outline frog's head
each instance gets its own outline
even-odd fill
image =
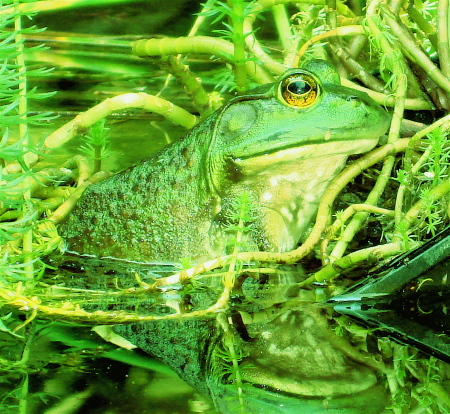
[[[300,157],[322,156],[332,154],[343,154],[347,155],[366,152],[375,146],[380,136],[384,134],[388,128],[390,117],[387,112],[364,92],[342,86],[336,69],[324,60],[312,60],[301,69],[290,69],[285,72],[277,83],[262,86],[243,96],[233,99],[222,109],[216,125],[210,151],[213,156],[230,157],[241,167],[262,163],[267,164]]]
[[[357,362],[349,356],[350,345],[341,338],[337,337],[329,327],[327,321],[315,306],[301,305],[281,312],[275,318],[268,317],[268,312],[254,314],[250,317],[241,313],[243,321],[250,320],[245,326],[247,338],[239,343],[236,337],[235,347],[239,346],[244,357],[239,364],[246,413],[263,414],[338,414],[381,413],[387,404],[385,392],[382,385],[378,383],[375,373],[367,366],[363,364],[364,358]],[[214,358],[214,351],[210,360],[211,372],[207,380],[212,395],[221,412],[228,413],[239,412],[239,402],[236,396],[236,384],[230,381],[214,382],[216,372],[212,367],[220,365],[221,361]],[[307,298],[310,292],[299,292],[300,300]]]
[[[286,251],[294,248],[305,232],[329,183],[343,167],[349,155],[367,152],[376,145],[380,136],[386,132],[390,117],[386,111],[365,93],[341,85],[339,75],[331,65],[324,61],[313,60],[302,68],[287,70],[277,83],[261,86],[245,96],[235,98],[220,111],[216,120],[208,153],[207,167],[211,187],[225,200],[244,191],[250,191],[262,215],[262,233],[258,235],[258,247],[269,251]]]

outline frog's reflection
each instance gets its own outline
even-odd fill
[[[250,283],[244,282],[227,311],[207,315],[203,317],[171,319],[115,327],[115,331],[149,354],[160,358],[196,389],[211,397],[219,411],[225,414],[244,413],[266,414],[289,413],[314,413],[333,414],[382,413],[387,403],[387,396],[383,386],[378,384],[376,372],[370,365],[370,357],[362,356],[344,339],[336,335],[330,324],[328,310],[318,307],[314,300],[314,292],[300,289],[289,278],[281,284],[279,273],[275,284],[269,281],[262,287],[249,278]],[[216,300],[209,287],[188,294],[191,309],[207,308]],[[144,307],[141,302],[138,312],[147,312],[152,306]],[[186,297],[177,293],[183,302]],[[173,297],[169,306],[174,307]],[[158,303],[159,312],[164,308]],[[217,292],[221,286],[219,277]]]
[[[259,414],[296,413],[338,414],[381,413],[389,403],[385,387],[378,382],[379,367],[374,357],[355,347],[343,337],[336,334],[331,316],[332,308],[318,304],[315,291],[299,287],[306,276],[295,265],[285,268],[257,269],[251,268],[237,279],[227,307],[219,312],[203,312],[215,304],[223,289],[221,271],[214,272],[197,279],[195,284],[167,290],[159,294],[137,293],[130,295],[88,297],[90,308],[115,311],[124,310],[132,314],[161,316],[171,313],[171,318],[114,327],[115,331],[146,352],[161,359],[197,390],[211,397],[217,409],[223,414],[248,413]],[[64,255],[62,263],[56,263],[68,284],[78,288],[88,286],[103,293],[123,288],[139,288],[138,280],[150,283],[159,275],[173,272],[173,267],[149,265],[113,260]],[[189,315],[192,311],[197,311],[195,318]]]

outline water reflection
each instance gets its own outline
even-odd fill
[[[173,266],[163,265],[156,266],[73,256],[64,258],[59,267],[71,287],[88,287],[91,293],[84,298],[84,307],[112,311],[125,310],[141,315],[171,315],[172,319],[118,326],[113,329],[144,351],[161,359],[197,390],[211,397],[218,410],[223,413],[331,413],[335,414],[382,413],[388,402],[388,395],[383,384],[379,382],[381,366],[376,357],[366,352],[363,345],[353,346],[347,338],[337,335],[331,309],[318,306],[314,290],[302,289],[299,285],[305,277],[299,268],[248,269],[240,278],[227,309],[219,312],[201,314],[216,302],[222,290],[222,275],[219,271],[205,276],[183,286],[177,286],[155,294],[107,295],[122,289],[135,288],[137,293],[144,282],[151,284],[159,275],[174,271]],[[98,296],[92,295],[92,288],[98,290]],[[190,312],[196,312],[197,317],[189,317]]]

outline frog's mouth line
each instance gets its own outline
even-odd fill
[[[323,395],[311,395],[295,393],[283,390],[274,386],[264,384],[260,384],[245,380],[243,380],[243,384],[248,384],[255,388],[262,390],[266,393],[271,393],[277,395],[277,397],[281,396],[291,398],[298,400],[301,398],[303,400],[314,400],[323,401],[324,397]],[[332,397],[337,398],[348,395],[349,394],[337,394]]]
[[[322,401],[324,397],[322,396],[311,396],[300,394],[290,392],[282,390],[276,387],[273,387],[269,385],[256,383],[250,381],[244,380],[243,379],[243,383],[248,384],[255,388],[263,390],[264,392],[268,392],[274,394],[278,396],[290,397],[291,398],[299,399],[299,397],[314,400],[320,400]]]
[[[356,140],[352,139],[335,141],[325,141],[320,143],[316,142],[312,142],[299,146],[289,146],[278,149],[274,152],[255,152],[249,155],[241,156],[234,154],[232,155],[235,163],[239,165],[250,163],[253,164],[270,164],[308,158],[313,158],[334,155],[343,155],[348,156],[353,154],[364,153],[375,147],[379,140],[379,137],[375,138],[369,138]]]

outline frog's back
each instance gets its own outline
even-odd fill
[[[208,207],[212,201],[207,194],[205,183],[200,172],[202,155],[198,145],[190,140],[189,133],[185,138],[157,153],[153,157],[106,180],[88,187],[68,219],[61,227],[61,232],[67,243],[68,250],[91,255],[143,261],[156,260],[170,260],[177,261],[190,255],[189,247],[199,234],[199,227],[211,221]],[[185,237],[175,237],[182,233]]]

